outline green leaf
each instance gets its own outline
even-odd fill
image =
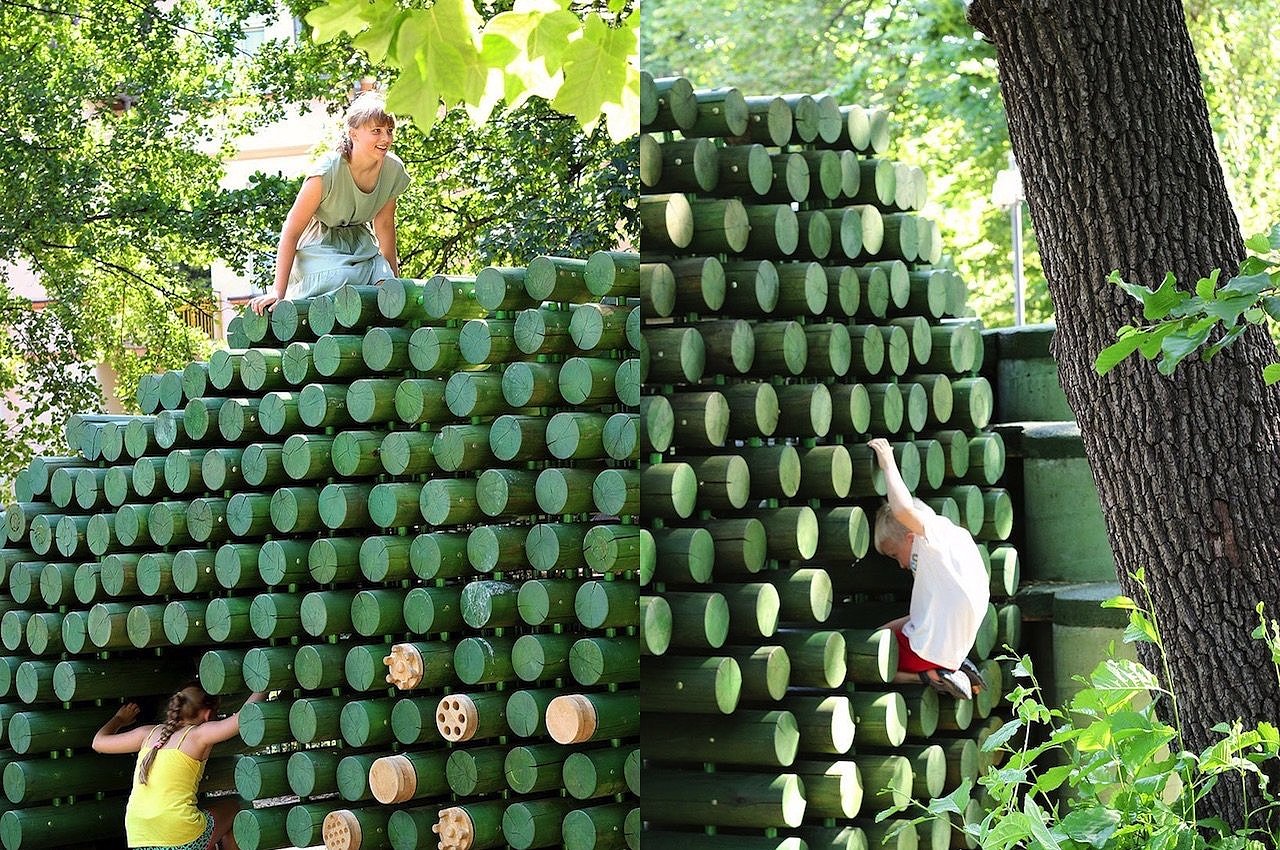
[[[553,108],[576,117],[585,128],[595,126],[607,101],[621,101],[628,84],[628,68],[629,58],[636,48],[636,35],[632,27],[610,28],[597,13],[586,16],[582,37],[570,44],[564,54],[564,83],[552,104]]]
[[[1260,302],[1261,306],[1272,319],[1280,320],[1280,296],[1269,295],[1262,298]]]
[[[1037,778],[1034,784],[1034,789],[1039,792],[1047,793],[1055,790],[1061,786],[1071,774],[1074,769],[1074,765],[1060,765],[1046,770]]]
[[[1274,384],[1280,381],[1280,364],[1271,364],[1263,368],[1263,375],[1264,383],[1269,386]]]
[[[1265,273],[1238,275],[1230,279],[1217,293],[1217,298],[1231,297],[1239,295],[1256,296],[1273,287],[1270,275]]]
[[[1196,295],[1203,299],[1210,299],[1214,296],[1215,284],[1211,278],[1202,278],[1197,282],[1196,289]]]
[[[1143,613],[1135,610],[1130,613],[1129,624],[1125,631],[1123,638],[1125,643],[1145,642],[1158,643],[1158,637],[1155,627]]]
[[[1024,800],[1024,812],[1028,817],[1028,824],[1032,836],[1044,850],[1063,850],[1060,840],[1048,826],[1040,806],[1028,795]]]
[[[354,35],[362,31],[369,25],[363,13],[367,0],[330,0],[330,2],[317,7],[307,14],[304,19],[312,28],[312,39],[319,43],[330,41],[344,34]]]
[[[1116,811],[1100,806],[1073,809],[1060,822],[1060,826],[1071,840],[1087,844],[1096,848],[1103,848],[1115,833],[1121,822],[1121,815]]]
[[[932,799],[929,803],[927,809],[929,813],[936,815],[954,813],[963,815],[965,808],[969,805],[972,780],[966,777],[952,793],[945,796]]]
[[[1148,321],[1155,321],[1165,318],[1175,306],[1186,300],[1190,295],[1176,287],[1175,277],[1171,272],[1166,274],[1159,288],[1142,298],[1144,305],[1143,315]]]
[[[1094,365],[1095,372],[1100,375],[1104,375],[1138,349],[1140,343],[1145,336],[1143,332],[1134,331],[1101,351],[1096,358]]]
[[[1139,344],[1139,352],[1145,359],[1152,360],[1160,353],[1162,343],[1164,338],[1178,330],[1180,322],[1170,322],[1159,325],[1152,330],[1145,333]]]
[[[1104,661],[1095,668],[1090,677],[1092,689],[1104,691],[1110,690],[1123,691],[1162,690],[1156,677],[1142,665],[1134,661],[1112,658]]]
[[[388,57],[405,13],[393,0],[376,0],[365,4],[362,16],[369,24],[369,28],[354,38],[352,44],[357,48],[364,51],[373,63],[383,63]]]
[[[1190,328],[1168,334],[1163,340],[1161,346],[1162,357],[1157,366],[1161,374],[1171,374],[1181,360],[1193,352],[1206,342],[1213,327],[1216,322],[1207,318],[1193,324]]]
[[[990,735],[982,745],[982,751],[987,752],[992,752],[1009,741],[1020,729],[1022,725],[1022,721],[1015,719],[1006,723]]]
[[[544,15],[535,23],[528,36],[526,51],[530,60],[541,60],[548,74],[553,74],[561,70],[571,37],[583,29],[583,22],[575,15],[567,10]]]
[[[1273,249],[1266,234],[1258,234],[1248,238],[1245,242],[1245,247],[1249,250],[1258,253],[1265,253]]]
[[[1130,597],[1123,595],[1117,595],[1101,602],[1100,607],[1106,609],[1117,609],[1131,611],[1137,610],[1137,604]]]
[[[1280,250],[1280,224],[1273,224],[1267,235],[1267,238],[1270,250],[1275,251]]]

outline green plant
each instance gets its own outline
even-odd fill
[[[1244,245],[1252,252],[1242,264],[1238,273],[1220,286],[1221,268],[1197,282],[1194,293],[1178,288],[1172,272],[1167,273],[1157,289],[1125,281],[1116,270],[1107,278],[1143,304],[1144,325],[1124,325],[1116,331],[1117,341],[1100,352],[1095,362],[1095,371],[1105,374],[1136,351],[1148,361],[1158,358],[1157,367],[1162,374],[1169,375],[1181,361],[1204,345],[1219,325],[1223,330],[1222,334],[1202,351],[1201,358],[1207,361],[1238,338],[1250,325],[1263,325],[1268,319],[1280,321],[1280,225],[1274,225],[1268,233],[1251,237]],[[1268,386],[1280,380],[1280,362],[1264,367],[1263,376]]]
[[[985,751],[1007,753],[1007,760],[977,780],[985,793],[986,818],[963,829],[983,849],[1040,848],[1047,850],[1262,850],[1275,845],[1275,837],[1265,825],[1280,803],[1269,792],[1263,766],[1275,767],[1280,757],[1280,730],[1267,722],[1247,730],[1239,720],[1214,726],[1222,738],[1199,754],[1184,749],[1176,697],[1142,664],[1111,655],[1085,679],[1076,677],[1084,686],[1064,709],[1044,704],[1029,656],[1015,659],[1014,676],[1021,681],[1009,695],[1015,716],[982,744]],[[1222,818],[1205,814],[1200,803],[1218,782],[1238,782],[1259,792],[1263,805],[1243,814],[1244,829],[1232,830]],[[1130,613],[1124,641],[1152,643],[1165,658],[1156,616],[1127,596],[1117,596],[1102,604]],[[966,779],[954,792],[923,806],[915,822],[962,813],[977,789]],[[1265,617],[1262,603],[1258,605],[1260,624],[1252,635],[1265,641],[1280,677],[1280,624]],[[1145,577],[1140,569],[1133,577],[1145,591]],[[882,813],[879,820],[897,813],[900,809]]]

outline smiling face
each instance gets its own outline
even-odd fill
[[[348,132],[352,145],[352,154],[361,158],[376,157],[380,158],[385,156],[393,143],[394,126],[385,124],[370,123],[363,126],[351,128]]]

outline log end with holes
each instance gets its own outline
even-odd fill
[[[421,683],[424,672],[424,665],[422,657],[417,648],[411,644],[397,644],[392,646],[390,654],[383,659],[383,663],[388,669],[386,681],[401,690],[408,690],[416,687]]]
[[[448,742],[459,742],[470,740],[475,734],[479,721],[479,713],[475,702],[468,696],[461,694],[444,696],[438,705],[436,713],[437,726],[441,734]]]

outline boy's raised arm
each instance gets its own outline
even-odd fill
[[[886,497],[895,518],[909,531],[915,534],[924,534],[923,519],[914,505],[912,494],[903,480],[894,456],[892,446],[884,438],[874,438],[867,444],[874,453],[886,481]]]

